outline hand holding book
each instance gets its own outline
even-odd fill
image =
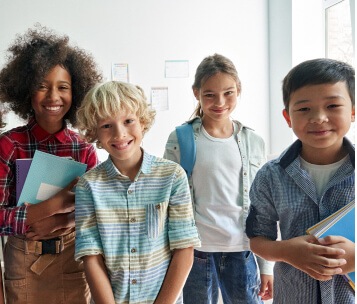
[[[355,243],[348,239],[342,236],[327,236],[319,239],[319,243],[323,245],[327,246],[331,248],[339,248],[344,250],[346,254],[338,256],[335,256],[335,258],[342,258],[346,259],[347,263],[341,267],[343,271],[342,274],[346,274],[350,272],[354,272],[355,268]]]
[[[340,248],[345,250],[345,254],[337,257],[347,259],[347,264],[342,267],[344,276],[353,289],[355,288],[355,222],[355,201],[353,200],[335,213],[308,229],[306,233],[316,236],[319,240],[320,244],[326,245],[332,248]]]

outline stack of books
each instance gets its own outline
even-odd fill
[[[16,195],[17,205],[21,205],[26,202],[33,204],[43,201],[51,197],[64,188],[73,180],[77,177],[83,175],[86,170],[87,165],[73,160],[70,158],[61,157],[36,150],[33,159],[16,159]]]

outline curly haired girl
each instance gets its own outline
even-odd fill
[[[8,303],[89,303],[90,295],[83,271],[83,265],[74,260],[75,223],[74,218],[74,194],[71,190],[77,181],[72,181],[67,187],[49,199],[33,205],[29,202],[18,207],[15,199],[16,187],[16,177],[15,160],[22,158],[32,158],[36,150],[42,151],[64,157],[69,157],[86,164],[89,170],[99,163],[94,147],[80,138],[78,134],[68,128],[67,124],[76,125],[76,111],[88,90],[102,79],[92,56],[78,47],[69,45],[69,37],[55,34],[52,30],[37,24],[33,29],[29,29],[24,35],[18,35],[8,50],[7,62],[0,72],[0,101],[21,118],[27,121],[26,125],[12,129],[0,135],[0,221],[0,234],[9,235],[4,254],[6,295]]]

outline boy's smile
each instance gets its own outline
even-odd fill
[[[143,128],[138,117],[134,114],[124,110],[117,115],[104,119],[99,120],[98,123],[97,133],[98,141],[102,146],[110,155],[113,162],[122,174],[132,177],[134,171],[134,177],[141,164],[142,152],[140,147],[143,136]]]
[[[306,161],[317,164],[324,164],[338,161],[341,157],[341,152],[343,138],[348,131],[352,122],[355,120],[354,108],[351,101],[345,82],[338,82],[334,84],[322,84],[305,86],[297,90],[291,94],[289,105],[289,110],[283,110],[283,114],[288,124],[293,130],[297,137],[302,141],[303,145],[301,155]]]

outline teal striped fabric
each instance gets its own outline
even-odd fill
[[[110,158],[84,175],[76,185],[76,249],[75,256],[77,260],[84,256],[100,254],[104,256],[116,303],[153,303],[160,289],[171,259],[171,250],[201,245],[194,221],[192,206],[186,174],[180,166],[173,162],[144,153],[143,162],[138,174],[133,182],[117,170]]]

